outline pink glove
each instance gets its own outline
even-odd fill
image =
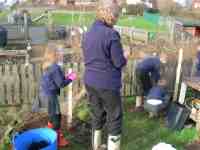
[[[74,79],[75,81],[77,77],[76,73],[72,72],[73,73],[70,73],[65,76],[67,80],[68,79],[69,79],[73,81]]]

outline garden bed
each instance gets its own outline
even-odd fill
[[[64,133],[65,136],[70,139],[70,141],[79,145],[89,146],[90,140],[91,131],[91,127],[89,123],[85,122],[82,121],[78,119],[74,119],[72,128],[70,129],[68,129],[67,122],[67,117],[64,115],[62,115],[62,123],[61,128]],[[13,129],[12,134],[17,132],[21,133],[26,131],[30,129],[45,127],[47,126],[48,119],[48,115],[45,113],[27,113],[27,114],[22,117],[24,118],[20,118],[23,120],[21,124],[17,125],[17,127]],[[8,143],[6,143],[6,145],[5,150],[11,150],[12,145]],[[2,137],[3,134],[2,133],[0,137]],[[11,135],[10,139],[12,137]]]
[[[196,131],[195,127],[190,128],[186,128],[180,131],[171,131],[165,127],[165,123],[163,118],[148,118],[148,113],[131,113],[127,111],[130,106],[134,107],[134,97],[125,98],[124,103],[124,114],[123,129],[122,146],[122,150],[150,150],[152,147],[160,142],[165,142],[170,144],[174,146],[178,150],[185,150],[187,144],[190,144],[198,138],[198,134]],[[91,130],[91,126],[87,123],[91,121],[84,122],[77,119],[74,120],[74,124],[75,130],[71,130],[74,132],[70,132],[67,130],[66,117],[67,116],[63,116],[62,128],[65,133],[65,137],[71,141],[71,146],[70,146],[61,150],[89,150],[91,142],[90,140]],[[26,129],[38,127],[42,127],[46,126],[47,118],[47,114],[40,113],[42,114],[26,114],[24,119],[24,125],[18,128],[19,131]],[[106,142],[106,133],[104,136],[104,142]],[[83,107],[79,107],[78,109],[83,109]],[[190,148],[186,150],[191,150]],[[196,149],[191,149],[194,150]]]

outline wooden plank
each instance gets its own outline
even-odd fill
[[[34,94],[35,92],[34,96],[36,99],[36,97],[39,93],[38,94],[39,90],[39,84],[42,73],[42,64],[36,63],[37,64],[33,64],[33,76],[35,85]]]
[[[131,60],[129,63],[129,70],[128,68],[129,76],[129,95],[127,96],[132,96],[132,93],[131,95],[133,86],[132,83],[132,76],[133,68],[133,64]]]
[[[185,98],[187,90],[187,86],[183,81],[181,84],[181,88],[179,97],[178,101],[180,104],[184,104],[185,100]]]
[[[20,107],[22,105],[18,104],[14,104],[8,105],[10,104],[0,104],[0,108],[4,108],[13,107]]]
[[[63,90],[63,94],[64,98],[63,98],[66,103],[67,100],[67,94],[68,88],[66,86]],[[64,64],[64,68],[63,69],[66,74],[68,70],[68,65],[66,64]]]
[[[27,67],[23,64],[20,69],[22,69],[20,71],[21,77],[22,91],[21,92],[23,103],[27,103],[29,101],[28,98],[28,89],[29,91],[28,87],[29,89],[28,83],[29,85],[29,81],[27,79],[27,75],[28,77],[27,72]]]
[[[65,101],[65,88],[62,88],[60,92],[59,100],[62,102]],[[65,66],[64,63],[62,68],[64,73],[65,73]]]
[[[34,97],[35,93],[35,89],[36,87],[34,77],[34,69],[33,71],[34,67],[33,69],[34,66],[31,64],[29,64],[27,69],[28,79],[29,83],[32,83],[30,84],[29,85],[28,95],[28,99],[29,103],[31,103],[32,105],[34,98],[35,100],[35,95]]]
[[[11,73],[10,71],[10,68],[11,66],[7,64],[5,66],[5,71],[4,82],[6,85],[6,103],[8,104],[12,104],[12,81],[13,83]]]
[[[78,75],[77,76],[77,80],[78,92],[80,92],[84,85],[83,84],[82,79],[84,75],[83,72],[84,74],[84,63],[80,63],[79,61],[78,66],[77,70],[78,68],[77,72],[78,71],[77,73]]]
[[[36,67],[37,67],[35,63],[32,63],[32,80],[34,87],[32,89],[32,94],[33,100],[37,97],[39,88],[38,84],[39,82],[38,83],[37,78],[40,78],[36,76],[38,76],[36,73]]]
[[[12,71],[13,79],[13,100],[14,104],[20,104],[20,81],[18,71],[18,65],[14,64],[16,65],[13,65]]]
[[[61,94],[59,98],[60,102],[61,109],[61,113],[67,115],[68,111],[67,112],[68,106],[67,93],[68,89],[67,91],[68,87],[66,87],[61,90]],[[63,66],[63,71],[66,73],[68,69],[68,64],[64,63]],[[60,100],[63,99],[63,101]],[[67,122],[66,123],[67,125]]]
[[[77,80],[73,81],[73,96],[78,94],[79,90],[78,92],[79,88],[78,83],[79,78],[79,74],[80,75],[78,71],[78,63],[73,63],[72,71],[76,73],[77,75]]]
[[[181,74],[181,70],[183,58],[183,49],[180,49],[179,52],[178,64],[176,74],[175,88],[174,89],[175,91],[174,92],[173,101],[176,101],[177,100],[178,92],[179,85]]]
[[[4,83],[3,75],[4,77],[3,70],[3,65],[0,65],[0,96],[1,96],[0,100],[0,104],[5,104],[5,97],[4,88],[4,84],[3,81]]]
[[[36,82],[39,82],[40,78],[42,74],[42,64],[33,64],[33,68],[34,80],[36,80]]]
[[[128,60],[127,66],[124,77],[124,83],[126,88],[125,91],[125,95],[123,96],[127,96],[131,93],[129,93],[130,87],[130,71],[129,73],[130,67],[130,63]],[[123,83],[122,82],[122,84],[123,84]]]
[[[73,108],[73,84],[71,83],[68,87],[68,112],[67,116],[68,120],[67,121],[69,129],[72,125],[72,120],[73,116],[72,118]],[[71,73],[72,72],[72,68],[69,68],[68,73]]]
[[[130,91],[129,96],[133,96],[133,71],[134,73],[133,66],[133,62],[131,59],[130,64],[129,72],[130,74],[130,80],[129,78],[130,84],[129,82],[130,86]]]
[[[132,87],[132,93],[131,94],[132,96],[135,95],[136,91],[135,93],[135,85],[136,85],[135,81],[135,77],[136,63],[137,63],[136,60],[131,60],[132,62],[132,70],[133,68],[132,75],[132,83],[131,81]]]

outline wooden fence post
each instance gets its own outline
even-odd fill
[[[5,79],[4,77],[4,82],[6,86],[6,104],[12,104],[12,95],[11,90],[12,92],[11,88],[12,90],[12,78],[10,70],[11,65],[7,64],[5,66],[5,77],[4,75]]]
[[[4,77],[3,69],[3,65],[0,65],[0,104],[5,104],[5,99],[4,86],[4,81],[3,77]]]
[[[72,119],[73,104],[72,98],[73,94],[73,93],[72,89],[73,91],[72,87],[73,87],[71,82],[68,86],[68,112],[67,119],[68,127],[69,129],[72,125],[72,121],[73,117]],[[68,71],[68,73],[72,73],[72,68],[69,68]]]
[[[179,51],[178,64],[176,74],[176,78],[174,92],[173,101],[176,101],[178,97],[178,91],[179,85],[181,74],[181,69],[183,58],[183,50],[182,47]]]
[[[20,81],[18,69],[18,65],[13,65],[12,73],[13,79],[13,89],[14,87],[13,92],[13,102],[16,104],[20,104]]]

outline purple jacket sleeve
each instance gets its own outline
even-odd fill
[[[126,65],[126,61],[127,63],[125,56],[124,58],[123,50],[120,39],[120,36],[118,32],[116,31],[114,32],[113,32],[111,36],[110,47],[111,58],[113,63],[116,68],[120,69]]]
[[[62,88],[66,86],[73,81],[69,79],[65,79],[64,73],[60,67],[59,66],[57,67],[56,68],[53,74],[53,79],[55,83],[57,86],[57,87]]]

